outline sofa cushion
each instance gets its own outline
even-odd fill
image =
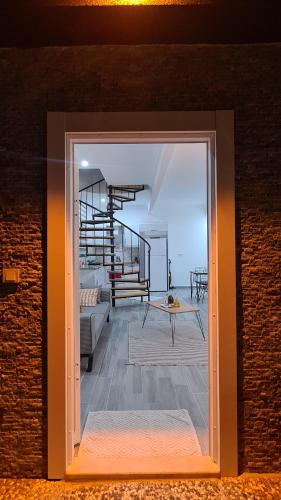
[[[107,316],[110,310],[110,304],[107,302],[102,302],[98,304],[95,307],[91,308],[90,308],[94,314],[102,314]]]
[[[97,302],[98,293],[98,289],[96,288],[92,288],[94,289],[80,289],[80,304],[83,306],[96,306]]]
[[[96,344],[98,340],[105,322],[105,318],[103,314],[96,314],[95,317],[95,326]]]
[[[91,354],[93,351],[97,341],[96,334],[96,319],[93,314],[85,313],[81,313],[80,316],[80,353],[85,355],[86,354]]]
[[[111,290],[108,288],[102,288],[101,291],[101,296],[100,301],[103,302],[107,302],[111,303]]]
[[[82,307],[81,313],[94,314],[102,314],[107,316],[109,314],[110,310],[110,305],[108,302],[104,302],[97,305],[93,307]]]
[[[82,355],[92,355],[96,344],[101,333],[110,311],[110,297],[111,299],[110,289],[105,289],[101,288],[101,303],[99,303],[94,306],[82,306],[80,309],[80,350]]]
[[[102,285],[98,285],[97,288],[98,292],[97,293],[97,303],[99,304],[101,301]]]

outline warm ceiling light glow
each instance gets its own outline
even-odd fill
[[[81,166],[86,167],[90,164],[89,163],[87,160],[82,160],[81,162]]]
[[[39,0],[46,5],[67,6],[103,6],[142,5],[199,5],[209,4],[215,0]]]

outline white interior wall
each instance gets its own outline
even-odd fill
[[[152,215],[148,213],[147,207],[139,205],[134,205],[133,201],[132,203],[128,203],[128,205],[124,204],[124,209],[119,211],[115,212],[115,217],[125,224],[132,228],[134,230],[139,233],[141,231],[145,229],[141,226],[153,227],[156,226],[157,229],[160,224],[162,229],[163,224],[163,220]],[[167,224],[164,222],[165,229],[167,229]]]
[[[168,224],[168,254],[171,261],[172,285],[177,287],[189,285],[189,271],[197,267],[207,267],[207,217],[205,213],[197,207],[190,210],[184,221]]]

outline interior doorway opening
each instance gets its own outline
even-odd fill
[[[75,114],[49,113],[48,131],[48,343],[49,470],[49,477],[58,478],[66,474],[70,477],[153,475],[200,475],[217,474],[221,470],[223,474],[232,474],[237,470],[236,447],[235,298],[233,170],[233,116],[231,112],[190,113],[112,113]],[[77,170],[73,169],[75,144],[164,144],[189,143],[203,142],[207,144],[208,176],[208,186],[212,186],[208,200],[209,236],[208,289],[210,318],[208,331],[209,353],[209,456],[194,457],[190,460],[168,460],[160,456],[157,462],[146,460],[146,469],[139,460],[120,459],[109,466],[108,460],[96,459],[94,466],[75,469],[74,450],[79,439],[80,427],[79,414],[76,410],[80,395],[79,360],[73,355],[79,353],[79,347],[73,348],[78,339],[74,332],[79,332],[79,268],[75,268],[74,263],[79,261],[78,247],[72,244],[79,239],[79,224],[74,223],[75,218],[79,219],[79,196],[75,189]],[[224,332],[228,334],[228,343],[223,342]],[[226,303],[226,290],[230,295]],[[167,123],[170,129],[175,132],[167,132]],[[59,297],[61,306],[57,307]],[[150,130],[145,133],[138,130]]]
[[[82,438],[78,446],[76,463],[107,457],[110,461],[121,458],[157,460],[159,456],[170,460],[209,455],[208,402],[208,218],[207,194],[208,147],[206,142],[183,143],[99,144],[75,144],[74,149],[74,168],[79,168],[79,269],[80,291],[81,425]]]

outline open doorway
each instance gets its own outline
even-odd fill
[[[48,123],[48,318],[48,367],[49,477],[58,478],[66,473],[70,477],[90,477],[98,475],[124,475],[211,474],[217,474],[220,469],[224,475],[236,472],[236,448],[235,317],[235,290],[233,192],[233,114],[229,112],[189,113],[112,113],[75,114],[50,113]],[[80,439],[80,375],[78,371],[80,360],[74,358],[74,352],[79,353],[79,347],[74,349],[74,333],[79,330],[79,299],[75,296],[80,284],[79,267],[72,267],[79,260],[78,245],[74,248],[71,242],[79,239],[79,231],[72,237],[79,225],[79,210],[78,181],[75,183],[74,154],[75,144],[178,144],[187,142],[207,144],[208,175],[208,193],[209,247],[208,282],[203,303],[208,295],[209,317],[208,333],[209,355],[209,456],[192,456],[190,460],[168,460],[164,457],[158,457],[157,461],[142,461],[122,459],[111,461],[100,459],[90,466],[85,464],[79,471],[75,466],[74,446]],[[153,313],[167,315],[166,311],[149,309],[147,321],[156,323]],[[144,309],[149,296],[133,297]],[[173,336],[176,343],[178,319]],[[173,286],[172,278],[168,274],[168,284]],[[111,281],[119,277],[111,275]],[[222,341],[226,334],[228,342]],[[167,128],[175,132],[166,132]]]
[[[80,403],[81,441],[78,445],[76,462],[104,458],[111,460],[166,457],[170,459],[209,455],[208,374],[208,170],[208,153],[207,142],[180,143],[102,144],[74,144],[74,166],[79,169],[79,248],[81,399]]]

